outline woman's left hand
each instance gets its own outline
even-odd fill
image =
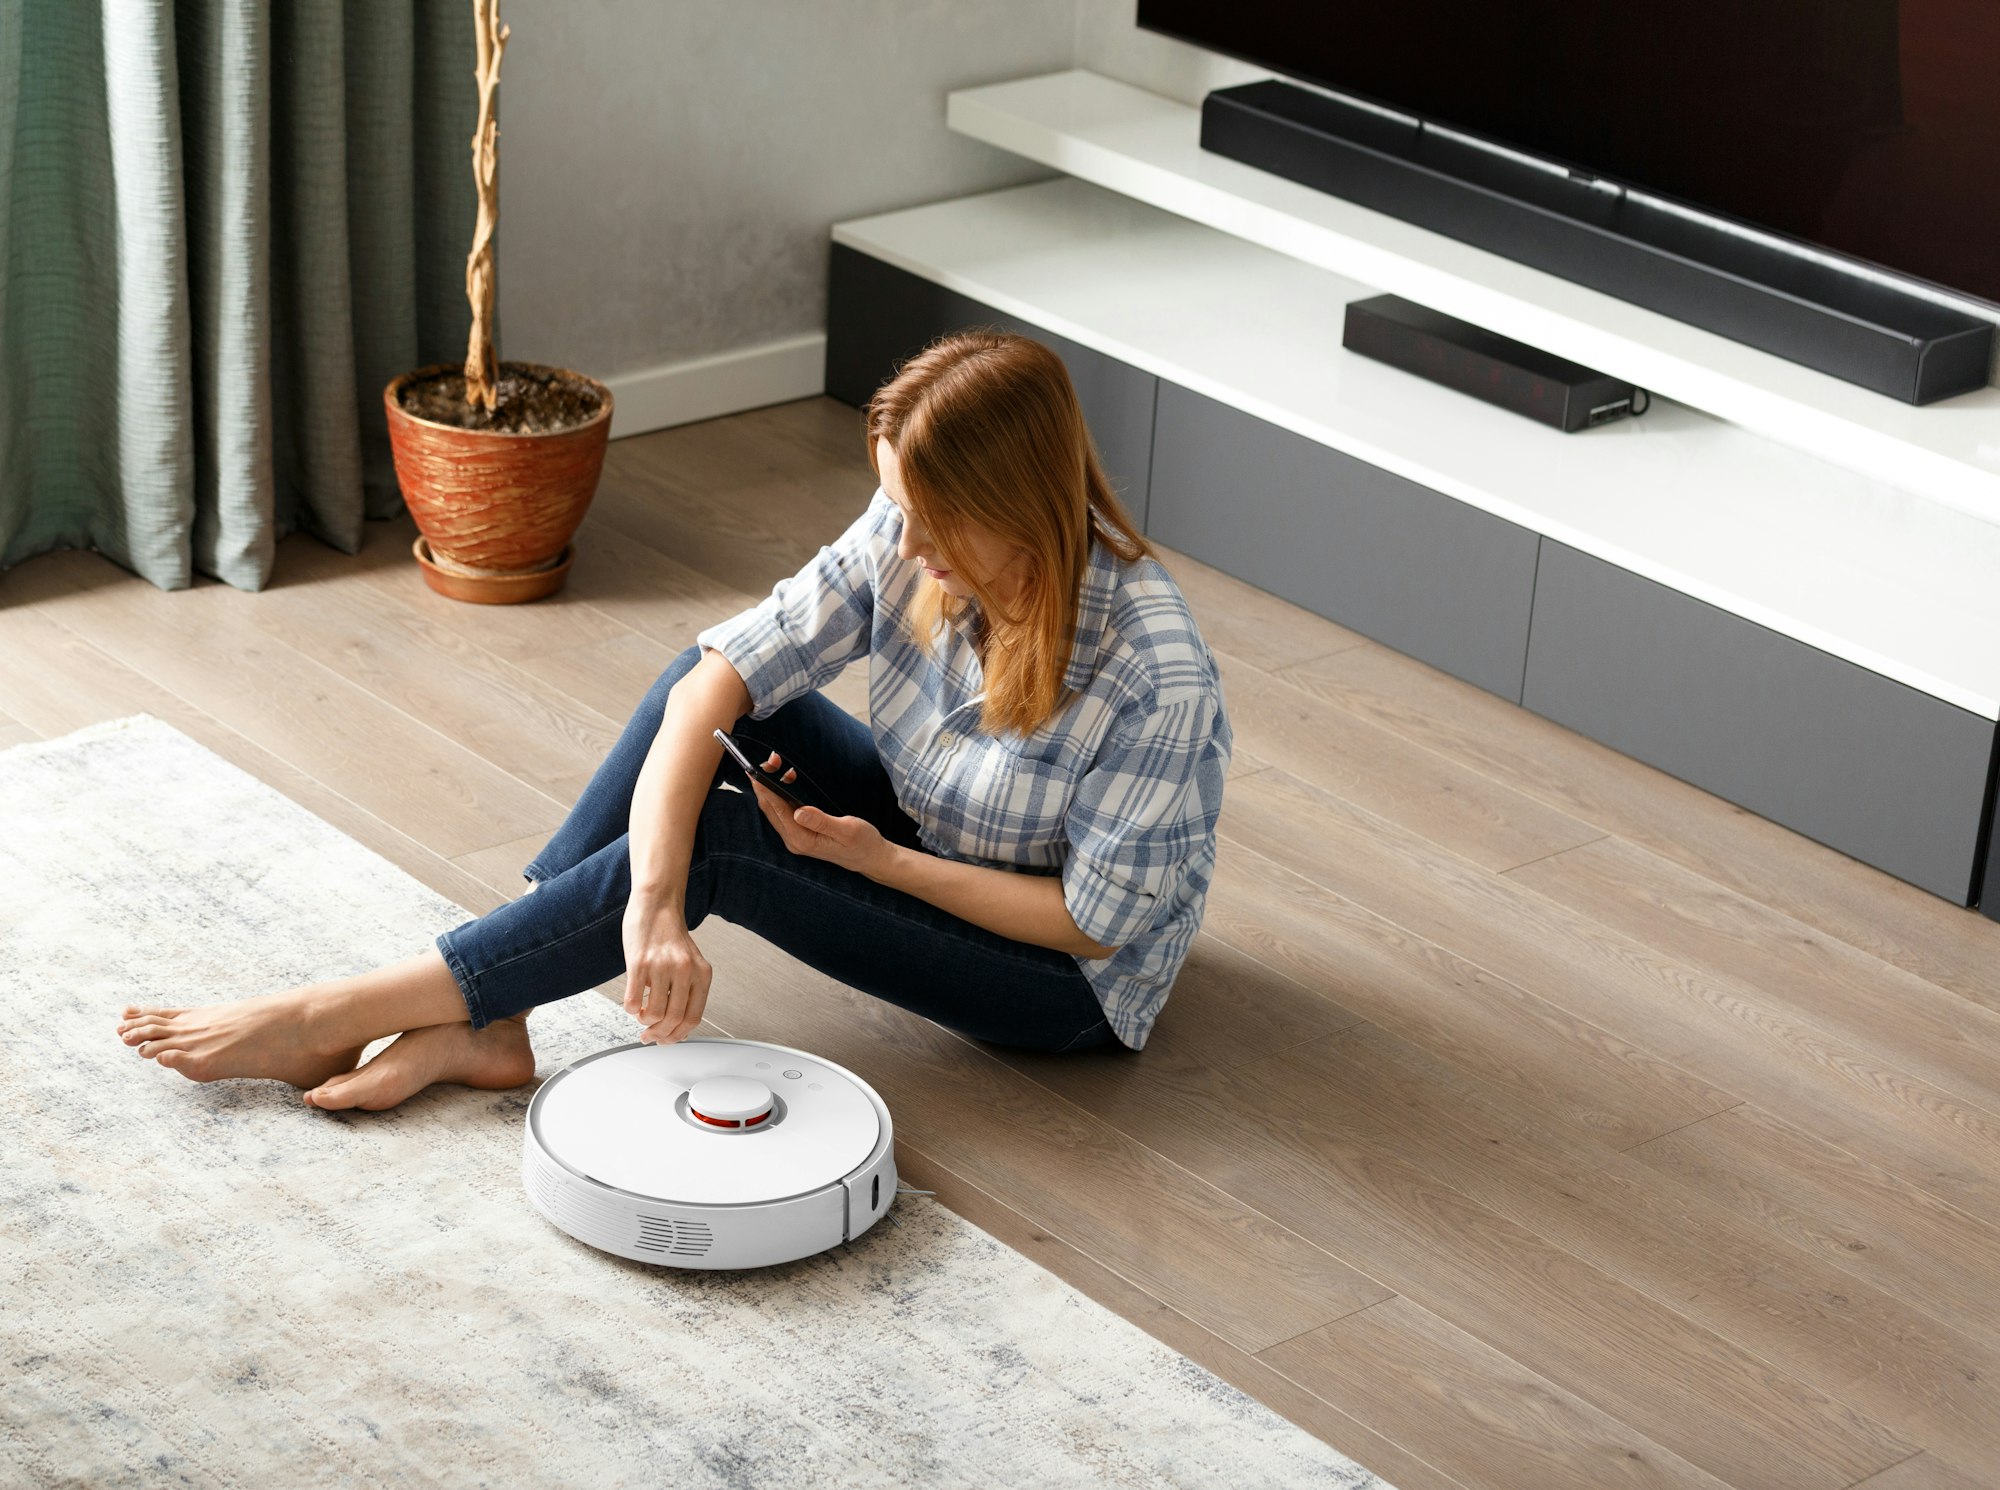
[[[834,863],[876,879],[894,849],[871,822],[858,816],[832,816],[812,806],[796,808],[759,781],[754,792],[758,805],[791,852]],[[770,770],[781,761],[775,752],[764,762],[763,769]]]

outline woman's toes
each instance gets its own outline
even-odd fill
[[[360,1076],[360,1069],[339,1074],[304,1092],[304,1100],[311,1105],[329,1109],[352,1105],[350,1101],[342,1100],[342,1092]]]
[[[381,1110],[398,1104],[412,1093],[405,1082],[395,1080],[391,1071],[371,1060],[367,1065],[329,1080],[306,1093],[313,1106],[327,1110],[342,1110],[358,1107],[368,1110]]]
[[[165,1017],[185,1012],[183,1008],[170,1008],[159,1006],[149,1006],[127,1005],[123,1011],[123,1017],[128,1020],[136,1019],[144,1016]]]
[[[204,1083],[217,1079],[227,1072],[217,1072],[211,1056],[176,1046],[171,1046],[160,1050],[154,1058],[159,1066],[173,1070],[192,1081]],[[140,1047],[143,1054],[146,1047]]]

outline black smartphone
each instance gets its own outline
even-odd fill
[[[728,732],[718,728],[713,732],[716,739],[735,760],[747,776],[769,788],[794,807],[811,806],[832,816],[844,815],[827,800],[812,800],[800,790],[801,786],[810,787],[810,779],[792,763],[780,757],[780,766],[775,774],[756,765]],[[781,779],[787,770],[797,771],[799,778],[798,782],[787,782]]]

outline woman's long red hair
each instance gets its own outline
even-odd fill
[[[862,410],[869,460],[878,477],[877,439],[887,439],[897,456],[903,494],[936,542],[939,555],[973,589],[988,622],[982,728],[1030,734],[1064,704],[1063,676],[1071,653],[1081,590],[1093,537],[1126,561],[1156,556],[1105,477],[1064,362],[1051,348],[1026,336],[987,327],[941,336],[904,362]],[[963,567],[959,537],[972,525],[1029,553],[1026,579],[1010,610],[1003,610],[981,576]],[[912,639],[932,657],[946,624],[970,605],[924,576],[909,611]]]

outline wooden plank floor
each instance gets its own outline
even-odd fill
[[[896,1110],[903,1173],[966,1217],[1407,1490],[1730,1486],[1742,1490],[1964,1490],[2000,1483],[2000,927],[1174,553],[1168,555],[1223,668],[1237,742],[1207,923],[1145,1053],[1051,1057],[984,1046],[819,977],[740,929],[712,920],[696,934],[716,968],[708,1029],[810,1047],[867,1075]],[[357,557],[297,534],[281,543],[275,585],[252,596],[212,581],[167,594],[89,552],[45,554],[0,575],[0,747],[144,710],[173,724],[478,914],[508,898],[661,667],[706,623],[751,604],[856,514],[873,488],[854,409],[814,399],[615,442],[566,592],[530,607],[461,606],[425,590],[410,556],[411,522],[373,523]],[[865,681],[854,668],[830,691],[863,714]]]

